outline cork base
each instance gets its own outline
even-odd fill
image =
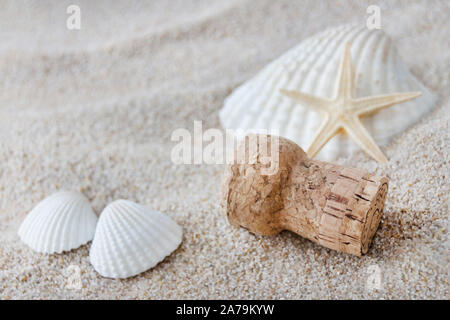
[[[381,184],[370,208],[367,214],[366,221],[363,232],[362,237],[362,254],[367,253],[371,242],[378,228],[383,213],[385,201],[388,190],[388,183],[386,178],[382,178],[380,182]]]
[[[353,254],[360,256],[366,253],[373,237],[377,229],[382,215],[388,186],[387,179],[371,175],[359,169],[347,168],[342,167],[336,180],[328,195],[318,229],[318,243],[328,248]]]

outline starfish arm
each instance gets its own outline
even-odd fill
[[[323,121],[312,142],[308,148],[307,153],[309,157],[313,158],[323,147],[337,132],[340,126],[337,121],[333,120],[330,116],[327,116],[324,121]]]
[[[345,120],[343,127],[353,140],[367,153],[377,161],[381,163],[387,163],[387,159],[377,145],[373,139],[368,131],[366,130],[357,116],[353,116]]]
[[[403,93],[395,93],[391,94],[368,97],[354,99],[352,104],[355,112],[359,115],[367,115],[391,106],[397,104],[408,101],[417,97],[421,95],[421,92],[405,92]]]
[[[352,98],[353,92],[353,71],[352,67],[350,47],[350,43],[346,43],[344,49],[343,56],[339,67],[338,76],[337,92],[336,95],[339,98],[348,98],[348,99]]]
[[[292,91],[283,89],[280,89],[280,92],[285,95],[300,103],[306,107],[310,108],[316,111],[321,111],[325,112],[328,110],[327,107],[329,105],[329,101],[328,100],[317,97],[307,94],[296,91]]]

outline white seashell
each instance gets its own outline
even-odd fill
[[[96,271],[102,276],[112,278],[127,278],[143,272],[155,266],[174,251],[180,245],[182,238],[182,228],[166,215],[127,200],[117,200],[106,207],[101,214],[90,252],[90,260]]]
[[[219,116],[222,124],[227,129],[241,129],[252,131],[268,130],[294,141],[306,150],[310,145],[321,122],[320,115],[280,93],[280,89],[293,90],[324,98],[332,98],[334,93],[338,69],[345,43],[350,42],[352,62],[355,68],[355,97],[361,97],[411,91],[422,91],[422,96],[413,100],[393,106],[361,119],[364,125],[379,145],[386,145],[393,137],[424,117],[436,105],[436,97],[413,76],[398,55],[392,40],[382,30],[370,30],[365,26],[346,25],[331,28],[304,41],[268,65],[254,77],[239,87],[226,99]],[[359,148],[346,135],[340,134],[327,143],[318,155],[319,159],[332,160],[342,156],[347,156]]]
[[[63,191],[54,194],[41,201],[27,216],[19,228],[18,234],[22,241],[35,251],[43,253],[59,253],[77,248],[82,245],[93,239],[98,218],[94,212],[87,198],[79,192]]]

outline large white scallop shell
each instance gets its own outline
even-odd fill
[[[22,241],[24,242],[35,251],[43,253],[59,253],[77,248],[82,245],[93,239],[97,222],[97,217],[92,208],[87,198],[79,192],[63,191],[54,194],[41,201],[26,217],[19,229],[18,234]]]
[[[362,118],[363,123],[379,145],[386,145],[391,138],[419,120],[436,105],[436,97],[413,76],[399,56],[391,39],[382,30],[369,30],[366,26],[345,25],[328,29],[321,33],[307,39],[268,65],[254,77],[239,87],[226,99],[219,116],[223,127],[229,129],[242,129],[250,131],[272,130],[278,134],[294,141],[306,150],[310,145],[321,122],[320,115],[280,93],[280,89],[294,90],[324,98],[333,98],[338,68],[345,43],[351,42],[352,63],[355,68],[355,97],[359,97],[400,92],[421,91],[423,95],[413,100],[384,109],[373,115]],[[331,140],[318,155],[319,159],[330,160],[349,155],[355,150],[360,149],[346,135],[340,134]]]
[[[182,228],[166,215],[127,200],[117,200],[106,207],[101,214],[90,252],[90,260],[95,269],[100,275],[110,278],[125,278],[133,276],[152,268],[173,252],[180,244],[182,240]]]

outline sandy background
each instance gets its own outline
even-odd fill
[[[449,242],[447,233],[449,196],[449,132],[450,9],[448,1],[382,1],[203,0],[150,1],[0,1],[0,299],[38,298],[105,298],[109,299],[214,298],[449,298]],[[220,183],[223,167],[207,165],[173,165],[170,159],[170,133],[179,126],[192,129],[194,120],[204,120],[204,127],[219,127],[218,112],[226,95],[266,64],[305,38],[330,26],[353,21],[364,23],[368,4],[378,4],[382,9],[382,26],[397,43],[399,52],[415,75],[439,96],[438,106],[431,114],[383,149],[391,162],[380,166],[361,152],[348,159],[339,159],[338,163],[361,167],[390,177],[390,189],[383,221],[367,256],[359,258],[328,250],[288,232],[273,238],[256,236],[230,226],[219,210]],[[127,280],[102,279],[89,264],[89,244],[64,255],[43,255],[34,253],[18,239],[17,230],[22,220],[38,201],[60,189],[81,190],[91,201],[98,214],[113,199],[127,198],[164,212],[184,227],[184,241],[178,250],[154,269]],[[66,30],[66,6],[77,3],[82,11],[82,31]],[[66,288],[70,264],[80,267],[83,287],[79,290]],[[380,270],[382,289],[370,290],[366,284],[374,264]]]

